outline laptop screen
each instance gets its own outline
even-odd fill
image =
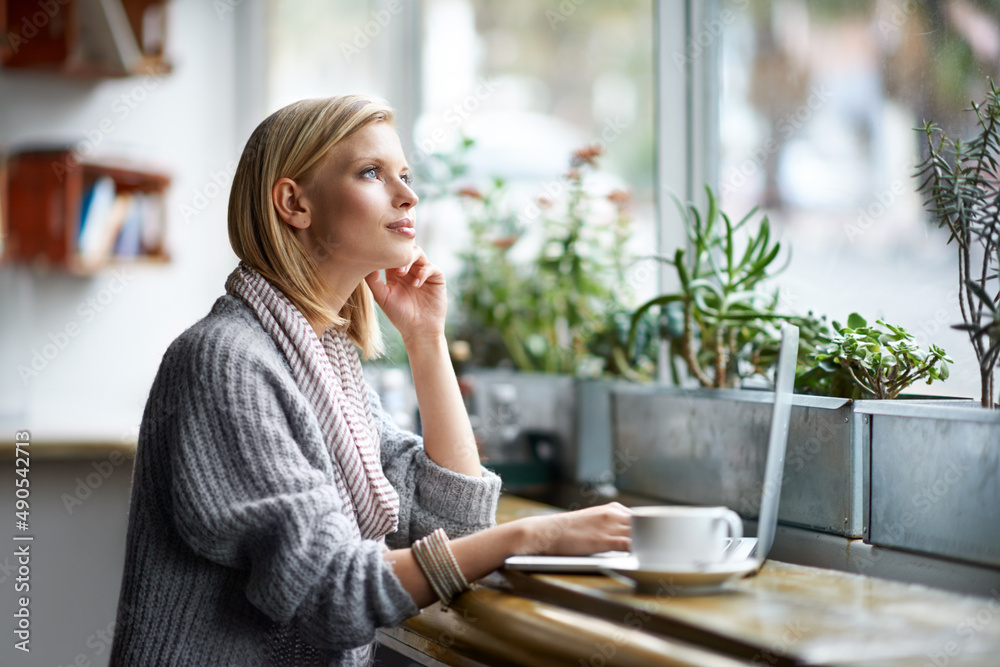
[[[758,541],[755,555],[760,561],[765,559],[774,541],[784,465],[798,352],[799,331],[797,326],[784,322],[781,327],[782,338],[775,378],[775,393],[758,524]]]

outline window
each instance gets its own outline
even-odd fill
[[[270,1],[269,108],[305,97],[359,91],[385,96],[401,110],[399,128],[411,163],[452,147],[465,135],[477,142],[468,156],[470,182],[501,175],[520,190],[525,202],[545,194],[545,184],[557,180],[571,150],[599,140],[607,149],[602,164],[608,187],[626,185],[634,191],[634,248],[655,248],[654,201],[662,208],[661,251],[684,241],[670,201],[661,190],[696,198],[704,182],[717,188],[724,210],[737,217],[760,205],[793,253],[788,269],[776,278],[785,310],[816,313],[843,322],[852,311],[906,326],[922,344],[941,344],[955,360],[951,380],[926,388],[931,393],[978,396],[978,376],[967,336],[949,327],[960,321],[955,254],[944,232],[928,225],[912,173],[922,154],[918,125],[930,118],[955,135],[970,121],[962,110],[984,94],[988,77],[1000,77],[1000,7],[986,0],[928,3],[911,0],[861,0],[833,3],[816,0],[726,0],[704,3],[660,2],[655,13],[652,0],[600,3],[463,0],[352,3],[345,0]],[[455,253],[466,239],[458,206],[429,201],[421,214],[422,244],[450,276],[459,269]],[[660,36],[660,100],[654,89],[654,22]],[[640,298],[657,290],[652,279],[638,288]],[[658,141],[653,118],[658,109],[661,128]]]
[[[272,0],[269,5],[268,111],[305,97],[364,92],[387,98],[400,112],[398,127],[411,165],[424,161],[429,153],[450,151],[465,136],[476,141],[468,156],[468,181],[481,184],[494,176],[505,178],[523,198],[522,206],[547,193],[546,185],[559,179],[573,150],[596,142],[607,150],[601,162],[608,189],[625,185],[633,191],[635,247],[642,248],[655,236],[654,189],[652,0],[630,0],[614,3],[454,0],[355,3],[344,0]],[[419,213],[420,243],[450,277],[460,268],[455,253],[466,240],[457,206],[428,201]],[[652,279],[645,289],[656,290]]]
[[[979,375],[967,335],[949,328],[962,320],[957,297],[957,258],[946,232],[932,227],[924,214],[914,167],[925,155],[917,128],[932,118],[952,137],[970,128],[969,102],[983,100],[989,78],[1000,76],[1000,8],[994,2],[966,0],[938,3],[895,0],[828,3],[817,0],[727,0],[721,7],[726,20],[720,55],[719,91],[720,117],[719,187],[724,209],[737,217],[759,204],[792,249],[791,265],[778,279],[786,308],[803,314],[810,309],[844,323],[851,312],[905,326],[925,348],[930,342],[943,346],[955,362],[950,380],[924,388],[927,393],[979,397]]]
[[[962,0],[940,4],[898,0],[829,3],[809,0],[727,0],[722,7],[728,19],[721,51],[719,187],[725,209],[739,216],[757,204],[768,214],[792,249],[792,264],[778,279],[786,308],[802,313],[809,309],[842,322],[855,310],[870,321],[879,317],[908,328],[923,346],[933,342],[944,347],[955,361],[951,379],[930,389],[932,394],[980,395],[975,359],[965,334],[949,328],[962,320],[957,298],[958,276],[954,246],[946,245],[948,234],[929,225],[916,189],[915,166],[923,157],[921,134],[913,130],[932,118],[952,137],[969,128],[969,100],[982,100],[990,77],[997,78],[1000,52],[1000,10],[995,3]]]

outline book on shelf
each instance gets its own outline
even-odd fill
[[[138,192],[132,195],[129,209],[120,232],[115,242],[113,252],[116,258],[122,258],[133,259],[142,253],[142,231],[145,220],[149,194]]]
[[[79,38],[76,43],[78,51],[71,56],[76,61],[108,68],[115,71],[128,72],[134,71],[142,61],[142,54],[121,2],[114,0],[80,0],[76,9],[79,22]]]
[[[37,148],[20,150],[6,160],[0,160],[0,217],[0,243],[4,263],[36,263],[80,275],[95,273],[116,260],[138,259],[169,260],[164,245],[167,217],[165,193],[170,177],[135,163],[121,160],[87,160],[62,173],[53,173],[53,167],[71,153],[66,150]]]
[[[111,259],[116,241],[129,213],[132,198],[132,194],[126,192],[117,194],[110,212],[104,223],[103,229],[94,246],[81,253],[81,258],[85,266],[96,268]]]
[[[106,226],[114,206],[117,190],[115,181],[109,176],[104,176],[95,180],[93,184],[87,189],[82,206],[77,246],[80,254],[86,256],[92,256],[100,246],[102,238],[107,234]]]
[[[106,176],[96,180],[85,193],[82,205],[78,249],[78,255],[82,268],[90,270],[98,268],[109,259],[133,259],[143,256],[160,255],[162,251],[163,236],[162,223],[162,197],[159,193],[135,191],[131,192],[116,192],[115,182]]]
[[[143,254],[156,255],[163,255],[164,233],[164,196],[160,193],[147,193],[144,204],[143,219],[141,233],[141,246]]]

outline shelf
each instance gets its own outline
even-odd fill
[[[163,173],[122,163],[90,161],[76,162],[69,150],[41,150],[16,153],[7,162],[7,201],[4,225],[3,261],[8,263],[40,264],[78,275],[90,275],[113,263],[137,261],[170,261],[163,241],[166,217],[164,194],[171,180]]]
[[[0,0],[0,58],[5,68],[43,70],[81,78],[120,77],[142,74],[164,74],[170,71],[170,65],[163,59],[163,48],[166,29],[166,0],[53,0],[47,4],[34,0]]]

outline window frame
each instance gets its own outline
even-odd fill
[[[656,180],[657,252],[661,257],[671,257],[675,248],[688,245],[676,205],[671,195],[700,207],[708,201],[703,188],[707,185],[717,192],[719,180],[719,109],[720,105],[719,54],[726,13],[720,11],[721,0],[657,0],[654,4],[654,68],[655,90]],[[662,263],[658,263],[658,283],[660,294],[676,291],[680,286],[672,272],[664,271]],[[669,365],[661,355],[658,373],[660,381],[669,382]]]

